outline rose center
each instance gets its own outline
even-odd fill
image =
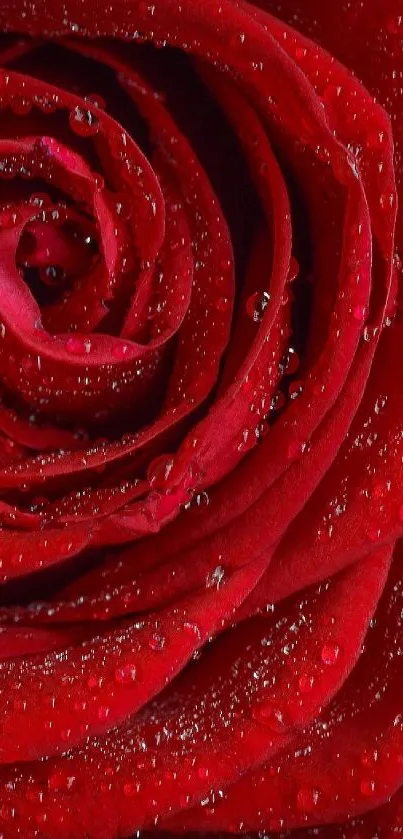
[[[94,223],[88,218],[62,205],[45,205],[45,199],[37,197],[39,214],[26,225],[19,241],[17,252],[17,265],[26,283],[41,308],[56,304],[63,304],[71,295],[80,283],[82,277],[87,276],[100,257],[99,250]]]

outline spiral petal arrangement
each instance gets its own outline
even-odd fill
[[[99,7],[73,0],[61,5],[24,1],[0,5],[0,408],[0,836],[6,839],[121,839],[143,831],[162,836],[267,834],[335,839],[390,839],[403,823],[403,732],[402,677],[403,395],[399,381],[403,335],[398,199],[401,128],[390,125],[397,112],[387,74],[403,72],[396,45],[403,17],[352,2],[325,17],[318,3],[289,0],[259,8],[242,0],[115,0]],[[376,60],[363,62],[351,32],[373,35],[374,21],[390,49],[381,74]]]

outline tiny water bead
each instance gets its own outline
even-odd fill
[[[249,297],[246,303],[246,310],[248,315],[254,322],[259,323],[263,317],[270,300],[270,293],[266,291],[261,292],[257,292]]]
[[[166,486],[174,466],[174,459],[169,456],[162,455],[151,462],[147,471],[147,477],[152,488],[157,489],[164,489]]]
[[[61,283],[62,283],[66,276],[64,270],[61,266],[53,265],[49,265],[44,268],[39,268],[39,277],[42,283],[50,287],[57,287]]]
[[[252,713],[254,719],[259,723],[269,728],[274,734],[284,734],[288,728],[287,722],[281,709],[272,705],[271,703],[262,703],[255,708]]]
[[[321,651],[321,659],[323,663],[329,666],[336,664],[340,654],[340,646],[334,643],[330,643],[330,642],[323,645]]]
[[[118,684],[125,685],[131,685],[136,681],[137,677],[137,669],[135,665],[131,663],[127,663],[119,666],[115,669],[114,675],[114,679]]]
[[[319,790],[312,788],[303,787],[299,789],[297,796],[297,806],[300,811],[307,813],[309,813],[313,811],[317,805],[319,800]]]
[[[391,16],[387,19],[386,24],[386,30],[389,34],[394,36],[402,34],[403,30],[403,15],[399,14],[400,15]]]
[[[72,355],[81,355],[90,353],[91,349],[91,340],[88,338],[83,338],[79,336],[75,336],[71,335],[67,340],[65,345],[68,353]]]
[[[221,312],[226,312],[230,310],[232,306],[232,303],[229,297],[223,297],[225,296],[218,298],[215,304],[216,309]]]
[[[105,722],[108,718],[110,714],[110,708],[107,706],[103,706],[101,705],[98,709],[98,718],[101,722]]]
[[[83,106],[78,105],[70,112],[69,119],[70,126],[75,133],[80,136],[86,138],[96,135],[99,129],[99,123],[98,119],[90,109]]]
[[[297,399],[303,392],[304,390],[304,384],[302,381],[296,380],[290,384],[288,391],[290,398],[293,400]]]
[[[156,652],[163,650],[166,644],[166,640],[164,636],[158,633],[154,633],[148,641],[148,645],[151,650]]]
[[[314,676],[305,673],[300,675],[298,682],[299,689],[301,693],[309,693],[313,688],[315,681]]]
[[[360,760],[362,765],[366,767],[371,767],[378,762],[379,758],[379,753],[377,749],[371,750],[365,750],[361,755]]]
[[[194,511],[201,511],[208,507],[210,503],[210,499],[209,494],[205,491],[196,494],[190,501],[188,506]]]
[[[49,790],[54,791],[58,791],[62,792],[70,790],[73,786],[76,780],[74,775],[68,773],[68,771],[63,771],[61,770],[56,772],[49,776],[48,782],[48,786]]]
[[[23,116],[29,114],[32,109],[33,105],[32,101],[29,98],[21,96],[15,96],[11,98],[10,103],[11,110],[18,116]]]
[[[362,305],[356,305],[353,310],[353,316],[355,320],[360,322],[365,320],[365,319],[367,315],[367,307]]]
[[[282,358],[279,365],[279,371],[281,375],[293,375],[297,370],[299,366],[299,357],[295,349],[291,345],[287,350],[287,351]]]
[[[360,790],[362,794],[366,797],[370,797],[374,795],[376,788],[376,782],[372,779],[363,779],[360,784]]]

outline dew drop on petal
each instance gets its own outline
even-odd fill
[[[273,733],[280,734],[284,733],[288,727],[282,711],[271,704],[260,704],[253,712],[253,718],[258,722],[268,727]]]
[[[310,812],[314,810],[318,802],[319,798],[319,791],[316,789],[303,787],[299,789],[297,796],[297,808],[303,812]]]
[[[174,465],[174,461],[172,457],[163,455],[151,461],[147,471],[147,477],[150,483],[153,488],[162,489],[164,488],[168,480]]]
[[[261,292],[257,292],[249,297],[246,303],[246,308],[247,314],[251,317],[254,322],[259,323],[262,319],[270,300],[270,294],[266,291]]]
[[[102,722],[106,721],[108,719],[110,712],[110,708],[106,706],[100,706],[98,709],[98,719]]]
[[[363,795],[367,797],[371,797],[375,792],[376,785],[374,780],[370,779],[363,779],[360,784],[360,790]]]
[[[302,693],[307,693],[311,691],[314,685],[314,676],[307,674],[301,674],[298,681],[299,688]]]
[[[55,791],[63,791],[71,789],[75,781],[75,777],[66,771],[59,770],[55,772],[49,777],[48,782],[48,786],[50,790]]]
[[[162,634],[154,633],[150,638],[148,642],[149,648],[154,651],[160,651],[164,649],[166,643],[166,639]]]
[[[135,665],[131,663],[126,663],[116,668],[114,672],[114,679],[118,684],[127,685],[133,684],[135,682],[137,675],[137,670]]]
[[[365,306],[361,305],[356,305],[353,309],[353,315],[354,319],[360,322],[360,321],[364,321],[367,313],[367,310]]]
[[[321,658],[323,663],[330,666],[336,663],[340,653],[340,648],[338,644],[332,643],[327,643],[322,646],[321,652]]]
[[[73,355],[77,355],[89,353],[91,350],[91,341],[88,339],[84,339],[78,336],[70,336],[66,341],[66,350],[69,354]]]
[[[99,126],[98,119],[90,109],[78,105],[70,112],[69,119],[70,126],[77,135],[84,137],[89,137],[93,136],[97,133]]]
[[[374,765],[378,761],[379,755],[378,751],[375,749],[373,750],[366,750],[362,752],[360,760],[362,765],[366,767],[370,767]]]
[[[225,569],[221,565],[217,565],[213,570],[209,572],[206,578],[206,588],[215,588],[219,589],[225,577]]]
[[[229,297],[221,296],[223,297],[218,298],[218,299],[215,304],[216,309],[221,312],[228,312],[232,305],[231,301]]]

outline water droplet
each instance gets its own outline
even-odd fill
[[[383,147],[386,138],[385,131],[381,130],[375,130],[369,132],[367,136],[367,144],[368,148],[373,149],[379,149]]]
[[[126,663],[116,668],[114,673],[114,677],[115,681],[119,684],[126,685],[131,685],[136,680],[137,674],[136,666],[131,663]]]
[[[66,771],[59,770],[61,771],[57,771],[50,776],[48,780],[48,786],[50,790],[55,791],[61,790],[63,791],[71,789],[75,781],[75,776],[71,775]]]
[[[403,27],[403,15],[395,15],[397,16],[392,16],[387,19],[386,24],[386,29],[389,34],[394,35],[398,35],[401,31]]]
[[[149,648],[154,651],[160,651],[164,649],[166,642],[165,637],[157,633],[154,633],[149,640],[148,643]]]
[[[359,321],[359,322],[364,320],[366,316],[366,307],[362,305],[358,305],[354,307],[353,312],[353,316],[355,320]]]
[[[293,375],[297,371],[299,364],[299,358],[297,353],[293,347],[289,347],[287,351],[280,361],[279,367],[279,371],[281,375]]]
[[[343,89],[340,85],[336,85],[330,82],[323,90],[322,98],[326,103],[331,104],[341,96]]]
[[[303,443],[298,440],[294,440],[289,443],[287,447],[287,454],[289,461],[296,458],[303,453],[305,447]]]
[[[215,305],[216,309],[221,312],[226,312],[230,310],[232,305],[230,298],[223,296],[219,298],[218,298]]]
[[[284,819],[280,818],[278,819],[270,819],[268,824],[268,828],[270,832],[276,832],[280,831],[284,829],[285,825]]]
[[[321,658],[323,663],[330,666],[335,664],[338,658],[340,653],[340,648],[338,644],[332,643],[328,643],[323,645],[321,652]]]
[[[28,98],[24,97],[17,96],[11,98],[10,103],[11,109],[16,115],[21,116],[28,114],[32,109],[32,102]]]
[[[199,626],[196,623],[192,622],[185,622],[183,625],[183,629],[185,633],[189,635],[194,637],[195,636],[200,639],[201,638],[201,634]]]
[[[118,360],[121,360],[127,357],[128,349],[129,349],[127,344],[125,344],[119,343],[114,346],[112,352],[113,357]]]
[[[274,412],[282,409],[286,403],[286,397],[281,391],[277,391],[272,398],[270,408],[271,412]]]
[[[375,749],[373,750],[365,750],[361,755],[361,761],[362,765],[366,767],[370,767],[377,763],[379,756],[379,751]]]
[[[206,581],[206,587],[211,588],[215,587],[215,588],[219,589],[225,577],[225,569],[220,565],[219,565],[207,574]]]
[[[99,126],[98,119],[90,109],[77,105],[70,113],[69,118],[70,126],[76,134],[82,137],[89,137],[93,136],[97,133]]]
[[[160,489],[164,489],[167,483],[174,466],[174,461],[172,457],[163,455],[151,461],[147,471],[147,477],[150,484],[153,488]]]
[[[106,706],[100,706],[98,710],[98,719],[102,722],[106,721],[108,719],[110,712],[110,708]]]
[[[370,797],[374,794],[376,786],[375,781],[371,779],[363,779],[360,784],[360,790],[363,795],[367,797]]]
[[[298,809],[304,812],[312,812],[315,808],[318,802],[319,798],[319,792],[317,789],[309,788],[300,788],[297,795],[297,805]]]
[[[302,394],[304,390],[304,386],[303,382],[296,380],[295,381],[291,383],[288,390],[290,398],[293,400],[297,398]]]
[[[261,292],[256,292],[248,298],[246,305],[247,314],[257,323],[261,321],[263,317],[270,300],[270,294],[266,291]]]
[[[54,265],[50,265],[45,267],[40,268],[39,272],[39,276],[42,282],[46,285],[51,287],[56,286],[65,278],[65,274],[64,269],[60,266]]]
[[[29,202],[32,206],[40,208],[47,207],[51,204],[50,196],[46,193],[35,192],[30,195]]]
[[[273,733],[280,734],[284,733],[288,727],[282,711],[271,704],[260,704],[253,712],[253,718],[258,722],[268,727]]]
[[[305,674],[301,674],[298,681],[299,688],[302,693],[309,693],[312,689],[314,685],[315,680],[313,675]]]
[[[105,110],[106,106],[106,104],[105,100],[100,94],[96,93],[92,94],[86,95],[85,100],[96,107],[102,110]]]
[[[73,355],[78,355],[88,353],[91,351],[91,342],[89,338],[85,339],[78,336],[70,336],[67,340],[65,345],[67,352]]]
[[[210,500],[208,493],[204,491],[200,493],[197,493],[192,500],[191,503],[192,508],[196,510],[200,510],[209,506]]]

